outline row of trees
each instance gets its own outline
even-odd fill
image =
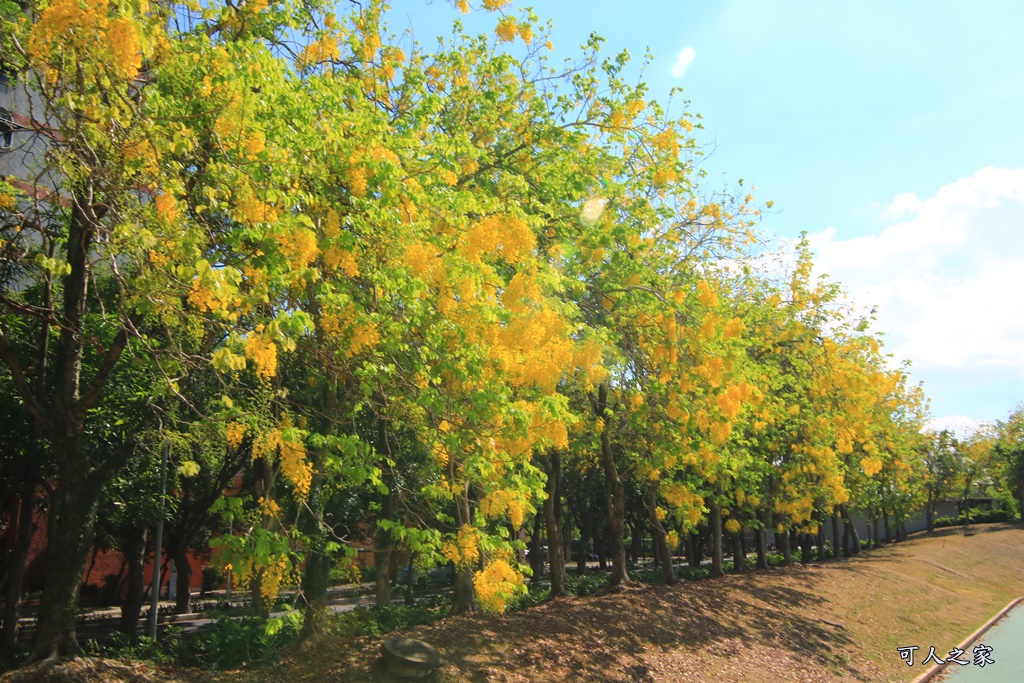
[[[702,529],[720,574],[723,536],[741,545],[745,530],[789,532],[820,534],[829,520],[854,536],[849,509],[902,519],[920,502],[928,480],[924,396],[883,355],[877,335],[845,304],[838,286],[814,277],[806,241],[773,258],[753,255],[759,206],[744,192],[710,193],[702,186],[690,112],[670,114],[624,77],[628,54],[600,57],[601,39],[592,36],[577,63],[551,68],[544,29],[529,11],[515,12],[505,0],[482,0],[497,22],[493,36],[468,36],[458,26],[431,51],[387,33],[377,1],[339,17],[319,1],[185,2],[38,0],[17,5],[4,0],[0,30],[4,67],[17,73],[46,153],[29,157],[34,176],[0,184],[0,339],[4,496],[19,499],[22,521],[46,509],[49,556],[34,648],[36,659],[74,654],[79,583],[97,531],[125,551],[130,581],[123,625],[131,632],[141,609],[147,530],[158,515],[159,459],[170,453],[170,511],[165,544],[187,589],[187,549],[205,543],[214,517],[234,530],[213,540],[217,558],[251,588],[255,612],[265,614],[282,584],[298,584],[307,605],[306,633],[321,624],[329,571],[352,555],[352,543],[372,535],[379,568],[410,556],[423,566],[454,562],[456,610],[498,609],[523,588],[518,530],[548,537],[554,595],[564,592],[563,549],[575,532],[607,542],[614,586],[627,582],[626,529],[648,526],[669,581],[672,549]],[[13,645],[30,525],[22,524],[6,565],[5,646]],[[379,570],[377,600],[388,600],[390,572]],[[189,591],[179,589],[179,611],[189,610]]]

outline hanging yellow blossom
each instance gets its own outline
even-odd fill
[[[273,342],[257,334],[251,334],[247,340],[245,349],[246,355],[255,363],[257,374],[263,379],[270,379],[276,374],[277,366],[277,347]]]

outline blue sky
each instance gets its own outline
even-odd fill
[[[708,155],[702,163],[712,189],[745,178],[759,200],[776,202],[761,229],[775,241],[795,238],[802,231],[809,232],[823,272],[842,283],[860,305],[878,306],[878,327],[886,333],[886,347],[900,359],[911,359],[914,379],[923,381],[936,418],[1000,419],[1024,397],[1024,229],[1024,2],[896,2],[820,3],[767,0],[644,2],[553,0],[533,5],[541,20],[552,19],[555,59],[575,56],[591,30],[604,36],[608,53],[628,48],[638,68],[647,47],[655,58],[644,76],[653,98],[665,102],[672,86],[682,87],[691,109],[705,118],[698,137]],[[424,47],[460,14],[440,0],[408,4],[392,12],[391,28],[398,32],[411,24]],[[475,11],[462,18],[473,31],[493,29],[495,16]],[[685,69],[673,69],[683,53]]]

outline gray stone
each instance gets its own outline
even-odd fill
[[[423,678],[429,675],[441,665],[440,651],[423,641],[402,636],[393,636],[384,640],[381,649],[386,668],[391,674],[404,678]]]

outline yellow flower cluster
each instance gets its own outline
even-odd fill
[[[359,275],[358,263],[354,254],[350,251],[331,245],[323,253],[323,262],[329,272],[340,270],[350,277],[355,277]]]
[[[241,444],[245,435],[246,430],[245,426],[237,422],[232,422],[226,426],[226,435],[228,443],[231,448],[238,448]]]
[[[481,513],[488,518],[497,517],[507,512],[512,526],[517,529],[522,526],[525,512],[524,498],[517,492],[503,489],[496,489],[481,499],[479,505]]]
[[[245,353],[256,365],[257,374],[263,379],[268,380],[276,374],[277,368],[277,347],[273,342],[258,334],[251,334],[246,341]]]
[[[734,533],[738,532],[741,528],[741,524],[735,519],[731,518],[725,522],[725,528],[729,533]]]
[[[375,347],[380,341],[380,335],[376,325],[371,322],[364,324],[358,324],[353,328],[352,335],[346,355],[352,357],[359,354],[364,350]]]
[[[475,223],[462,237],[460,244],[462,253],[471,261],[479,261],[482,256],[493,254],[499,256],[507,263],[516,264],[531,253],[536,248],[536,237],[523,220],[512,216],[491,215]]]
[[[868,477],[872,477],[883,469],[883,462],[878,457],[866,457],[859,461],[865,473]]]
[[[306,267],[319,253],[316,236],[310,229],[296,228],[280,232],[274,236],[279,245],[281,252],[288,261],[291,269],[296,270]]]
[[[244,186],[235,193],[233,219],[251,226],[261,223],[273,223],[277,221],[280,215],[280,210],[256,198],[251,189]]]
[[[514,18],[506,17],[499,22],[495,29],[495,33],[501,42],[512,42],[518,33],[518,27]]]
[[[421,278],[433,275],[437,270],[440,265],[440,259],[437,250],[430,245],[420,242],[416,242],[406,247],[404,254],[404,261],[409,267],[414,275]]]
[[[339,43],[337,37],[333,35],[326,35],[321,38],[312,42],[302,50],[297,61],[300,68],[314,65],[330,61],[339,59],[340,55]]]
[[[28,43],[28,51],[31,58],[40,63],[62,64],[67,57],[77,53],[80,58],[92,56],[92,63],[109,66],[114,74],[123,79],[131,79],[137,75],[141,66],[142,55],[139,50],[138,31],[132,19],[122,16],[112,17],[108,0],[94,0],[84,3],[77,0],[53,0],[34,25]]]
[[[707,307],[712,307],[716,305],[718,301],[717,295],[706,281],[702,281],[698,283],[697,292],[697,297],[701,304]]]
[[[458,567],[465,568],[471,568],[479,559],[479,539],[478,532],[466,523],[458,532],[454,540],[446,541],[442,547],[442,555]]]
[[[308,494],[312,479],[312,465],[306,458],[306,451],[304,443],[299,439],[287,436],[285,431],[280,428],[275,428],[264,433],[255,440],[253,447],[253,457],[269,459],[278,454],[280,459],[281,470],[288,479],[295,487],[297,494],[303,498]]]
[[[498,558],[488,562],[484,569],[475,573],[473,579],[477,597],[481,605],[485,610],[499,613],[504,612],[508,600],[518,593],[522,592],[523,578],[521,574],[513,568],[505,558]]]

